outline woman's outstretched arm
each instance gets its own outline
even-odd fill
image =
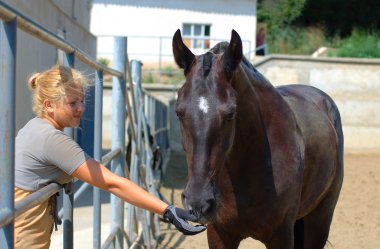
[[[119,176],[113,173],[109,170],[103,165],[99,163],[94,159],[90,158],[75,170],[72,175],[77,178],[101,189],[112,193],[127,202],[138,207],[145,209],[160,215],[164,214],[165,210],[169,205],[158,198],[152,195],[128,179]]]

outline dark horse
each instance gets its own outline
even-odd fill
[[[230,42],[221,42],[204,55],[196,56],[186,47],[178,29],[173,38],[173,50],[176,63],[184,70],[186,81],[179,90],[176,112],[180,120],[182,139],[188,166],[188,182],[182,196],[184,206],[199,217],[199,222],[208,224],[208,243],[210,248],[237,248],[241,240],[251,237],[260,241],[269,249],[309,248],[314,249],[323,248],[328,238],[331,221],[343,181],[343,135],[339,111],[331,98],[323,92],[313,87],[302,85],[289,85],[275,88],[258,72],[242,54],[242,42],[237,32],[233,30]]]

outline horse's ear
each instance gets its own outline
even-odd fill
[[[237,67],[242,59],[243,55],[242,48],[242,42],[240,37],[238,33],[234,30],[232,30],[231,37],[231,38],[228,49],[224,52],[222,59],[223,66],[225,71],[229,73],[233,72]]]
[[[180,68],[184,69],[184,73],[185,75],[189,72],[190,68],[191,65],[195,57],[195,55],[187,48],[182,39],[180,30],[178,29],[175,33],[173,37],[172,44],[174,57],[175,61]]]

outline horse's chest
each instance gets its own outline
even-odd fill
[[[256,214],[251,207],[251,210],[248,205],[247,208],[238,208],[235,206],[227,205],[222,208],[219,211],[213,224],[217,227],[223,228],[223,230],[227,231],[232,234],[236,234],[240,237],[245,238],[251,237],[259,240],[263,238],[263,231],[266,231],[271,228],[266,227],[266,223],[261,220],[263,219],[258,220],[257,212]]]
[[[265,189],[261,189],[264,191],[252,191],[256,188],[260,188],[254,184],[247,184],[246,188],[222,188],[216,219],[216,223],[226,229],[230,230],[235,228],[239,228],[236,232],[245,237],[251,237],[258,239],[262,237],[262,233],[271,229],[271,225],[277,222],[277,221],[283,214],[279,205],[272,205],[277,202],[277,201],[267,195]]]
[[[256,202],[255,204],[256,197],[244,192],[237,193],[232,190],[227,192],[221,193],[218,208],[218,217],[220,217],[220,222],[228,224],[229,223],[241,223],[250,222],[254,215],[253,214],[256,210]]]

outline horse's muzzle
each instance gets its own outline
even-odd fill
[[[189,193],[189,192],[185,190],[182,194],[182,202],[184,206],[185,207],[189,210],[191,214],[195,215],[198,219],[198,223],[204,224],[208,223],[214,217],[216,210],[216,201],[214,196],[212,195],[206,195],[204,193],[200,195],[190,194]],[[203,197],[202,199],[202,195],[205,195]]]

